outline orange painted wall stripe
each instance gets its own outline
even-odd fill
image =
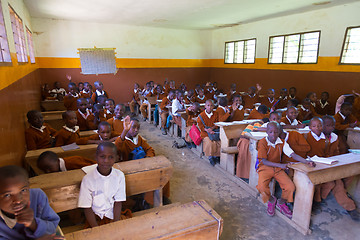
[[[255,64],[224,64],[224,59],[145,59],[123,58],[117,58],[116,63],[118,68],[190,68],[197,67],[228,68],[251,69],[265,69],[286,70],[309,71],[324,71],[347,72],[360,72],[360,65],[338,65],[339,57],[319,57],[317,64],[267,64],[267,58],[258,58],[255,60]],[[63,58],[39,57],[36,60],[40,68],[80,68],[81,66],[79,58]]]

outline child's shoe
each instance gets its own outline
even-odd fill
[[[268,201],[267,214],[272,217],[273,216],[275,215],[275,209],[276,203],[277,201],[275,197],[274,196],[275,201],[273,202],[269,201],[271,200]]]
[[[281,204],[277,203],[276,206],[276,207],[279,211],[290,219],[292,218],[292,212],[288,207],[286,204],[286,203]]]

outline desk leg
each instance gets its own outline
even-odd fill
[[[163,192],[162,187],[161,189],[155,190],[154,193],[154,207],[158,207],[163,205]]]
[[[314,186],[306,174],[299,171],[295,171],[294,178],[294,183],[296,187],[295,199],[294,204],[293,215],[292,219],[300,229],[299,230],[305,235],[310,233],[309,227],[310,223],[312,205],[314,193]]]

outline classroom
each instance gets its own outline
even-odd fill
[[[55,214],[60,215],[60,232],[68,239],[81,239],[91,233],[95,240],[105,230],[104,239],[115,239],[113,233],[122,228],[126,239],[353,239],[360,234],[360,19],[360,0],[280,0],[268,1],[222,0],[174,1],[158,0],[120,1],[100,0],[0,0],[0,100],[2,108],[1,130],[0,167],[14,165],[26,170],[29,175],[30,188],[39,188],[44,191]],[[126,202],[122,197],[122,210],[132,209],[127,219],[89,229],[69,228],[75,215],[92,228],[92,223],[78,200],[82,178],[97,170],[87,165],[95,164],[102,149],[117,149],[117,159],[112,166],[126,181]],[[55,152],[60,159],[82,156],[88,164],[63,172],[61,163],[58,173],[42,169],[39,163],[41,154],[47,150]],[[29,130],[44,132],[45,127],[50,130],[51,140],[41,147],[30,147]],[[0,238],[8,217],[0,201]],[[270,151],[280,144],[280,162],[272,162]],[[265,174],[267,168],[277,169],[283,176]],[[153,220],[155,228],[149,230],[146,225],[149,218]],[[105,139],[101,131],[109,127],[109,136]],[[34,119],[40,115],[41,123],[37,126]],[[55,179],[64,179],[69,176],[61,186]],[[156,211],[162,213],[165,221],[155,215]],[[134,229],[139,225],[144,225],[138,234]],[[71,133],[76,139],[64,139]],[[72,127],[71,118],[78,118]],[[166,222],[175,225],[168,229]],[[63,239],[52,236],[45,239]],[[58,197],[62,194],[73,198]],[[182,218],[194,219],[185,222]],[[138,144],[141,152],[137,155]]]

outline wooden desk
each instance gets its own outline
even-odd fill
[[[79,145],[79,149],[65,151],[60,147],[41,149],[28,151],[25,157],[25,167],[26,167],[28,171],[33,170],[35,174],[40,175],[40,174],[44,174],[44,172],[38,168],[36,163],[37,159],[40,155],[42,153],[46,151],[52,151],[56,153],[60,158],[71,156],[80,156],[85,157],[90,159],[94,159],[95,157],[96,150],[98,145],[96,144],[90,144],[88,145]]]
[[[48,111],[44,112],[41,112],[42,116],[43,116],[44,122],[48,123],[50,126],[57,130],[59,130],[65,125],[63,120],[62,118],[62,114],[66,111]]]
[[[347,144],[349,145],[350,149],[360,149],[360,128],[355,128],[357,129],[352,128],[348,128],[347,130],[348,134],[347,139]]]
[[[114,167],[121,170],[125,175],[126,181],[126,190],[127,196],[129,196],[152,191],[155,191],[154,196],[154,206],[158,206],[162,205],[162,189],[168,182],[172,176],[173,170],[171,162],[165,156],[157,156],[155,157],[116,163]],[[45,192],[48,197],[50,206],[54,209],[55,212],[61,212],[77,208],[78,197],[80,189],[80,184],[85,173],[80,169],[63,172],[44,174],[31,178],[30,179],[30,188],[40,188]]]
[[[223,227],[223,219],[204,201],[196,201],[151,212],[143,215],[93,228],[81,230],[73,233],[66,234],[65,237],[68,240],[89,240],[98,239],[115,240],[119,239],[130,240],[164,239],[189,240],[216,240],[221,235]]]
[[[337,164],[329,165],[318,163],[315,168],[308,167],[302,163],[298,163],[291,166],[294,171],[294,177],[293,181],[296,187],[296,190],[292,220],[297,230],[304,234],[307,234],[311,232],[309,229],[313,199],[315,185],[327,182],[352,176],[360,174],[360,155],[350,153],[331,157],[331,158],[339,161]]]
[[[97,134],[97,130],[88,130],[86,131],[80,131],[80,137],[88,137],[92,135]]]
[[[41,104],[41,108],[45,111],[57,111],[66,110],[65,106],[63,101],[52,100],[48,100],[46,101],[41,101],[40,106]]]

